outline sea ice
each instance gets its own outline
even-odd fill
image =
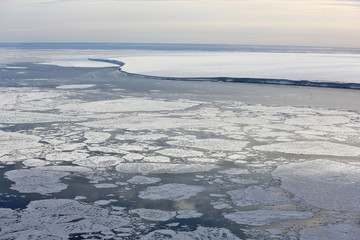
[[[195,140],[175,141],[169,141],[166,143],[173,146],[188,147],[203,149],[211,151],[240,151],[246,146],[248,142],[244,141],[233,140],[219,139],[193,139]]]
[[[227,213],[224,217],[239,224],[254,226],[261,226],[268,225],[274,222],[278,222],[286,220],[312,218],[313,214],[310,212],[288,211],[266,210],[256,210],[254,211],[240,211],[228,214]]]
[[[192,240],[196,239],[217,240],[240,240],[240,239],[231,233],[228,229],[220,228],[211,228],[201,227],[201,226],[196,229],[198,230],[188,232],[182,231],[174,232],[176,231],[170,230],[156,230],[140,238],[142,240],[164,240],[168,239],[179,240]]]
[[[360,230],[359,226],[355,226],[344,224],[333,224],[335,225],[319,226],[308,228],[306,228],[300,231],[300,240],[315,240],[313,239],[320,240],[358,240],[360,235]]]
[[[242,206],[267,205],[277,205],[287,203],[291,201],[284,196],[280,196],[273,193],[270,193],[262,189],[261,187],[257,186],[251,186],[247,188],[229,191],[226,193],[230,195],[232,200],[234,204],[238,206]]]
[[[176,212],[171,211],[167,211],[152,209],[146,209],[143,208],[139,209],[134,209],[129,211],[130,214],[136,214],[140,216],[140,218],[151,221],[167,221],[172,218],[176,216]]]
[[[185,173],[202,172],[209,171],[217,167],[216,165],[212,164],[181,164],[161,163],[121,163],[116,166],[116,170],[119,172],[124,173],[139,173],[143,174],[156,173],[174,173],[172,174],[181,173]]]
[[[39,200],[30,202],[26,209],[18,211],[19,217],[15,223],[7,226],[2,226],[0,237],[2,239],[68,239],[73,234],[88,234],[109,231],[129,224],[130,221],[120,216],[111,215],[109,211],[103,208],[80,203],[76,200],[62,199],[48,199],[44,200]]]
[[[74,84],[70,85],[62,85],[55,87],[58,89],[83,89],[90,88],[96,86],[95,84]]]
[[[261,151],[280,152],[294,154],[301,154],[318,155],[341,156],[351,157],[352,156],[360,156],[360,148],[348,145],[329,142],[321,141],[301,141],[299,142],[287,142],[271,144],[266,145],[254,146],[253,149]]]
[[[108,183],[101,183],[93,185],[97,188],[116,188],[117,186],[116,184]]]
[[[81,151],[72,151],[70,152],[54,152],[47,154],[45,158],[46,158],[47,161],[65,161],[70,162],[77,161],[81,161],[85,160],[88,156],[89,155],[85,152]]]
[[[152,99],[138,98],[122,98],[124,99],[102,101],[88,102],[76,104],[66,104],[57,107],[63,112],[81,112],[83,113],[88,112],[95,113],[118,112],[139,112],[162,111],[169,110],[171,111],[184,109],[198,105],[198,103],[187,101],[165,101]]]
[[[158,200],[163,200],[161,199],[176,201],[188,199],[195,196],[199,193],[206,190],[205,189],[205,188],[201,186],[190,185],[182,184],[166,184],[159,186],[149,187],[145,190],[139,192],[139,197],[143,199]]]
[[[2,156],[10,153],[17,150],[25,149],[29,149],[39,147],[43,144],[38,143],[41,139],[40,137],[31,135],[24,134],[13,132],[8,132],[0,131],[0,146],[1,144],[0,152],[0,156]]]
[[[166,149],[155,151],[158,153],[163,155],[175,157],[179,158],[194,157],[199,157],[203,155],[203,152],[192,150],[181,149],[173,148],[166,148]]]
[[[232,175],[236,175],[249,174],[249,171],[247,169],[237,168],[230,168],[225,170],[219,171],[219,173],[224,174]]]
[[[22,164],[27,167],[36,167],[45,166],[50,164],[51,163],[43,160],[37,159],[28,159],[24,161],[23,160]]]
[[[69,175],[70,173],[66,172],[52,171],[45,171],[37,169],[19,169],[17,170],[12,170],[5,173],[5,175],[7,178],[15,183],[10,188],[19,192],[24,193],[33,193],[46,194],[59,192],[67,188],[67,185],[60,182],[60,178],[64,177]]]
[[[198,212],[194,210],[181,210],[177,211],[177,213],[176,218],[179,219],[184,219],[195,218],[199,218],[203,216],[203,214]]]
[[[110,133],[100,132],[85,132],[84,136],[86,139],[85,143],[100,143],[106,141],[109,137],[110,139],[111,135]]]
[[[350,120],[349,118],[342,116],[310,116],[306,117],[301,117],[293,118],[285,120],[285,124],[291,125],[306,126],[320,126],[327,125],[344,124],[349,122]]]
[[[134,177],[126,181],[129,183],[133,184],[137,184],[144,185],[149,184],[153,184],[161,181],[161,179],[159,178],[154,178],[142,176],[134,176]]]
[[[300,199],[311,205],[328,210],[337,210],[344,211],[359,212],[360,200],[359,196],[360,188],[360,167],[344,163],[327,160],[315,160],[299,163],[292,163],[279,166],[272,174],[276,177],[280,177],[282,181],[281,187],[295,194]]]

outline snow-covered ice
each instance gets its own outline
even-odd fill
[[[279,166],[272,174],[282,180],[281,187],[293,193],[301,200],[316,207],[329,210],[339,210],[344,211],[359,212],[360,200],[359,196],[360,188],[360,167],[340,162],[325,160],[315,160],[299,163],[292,163]]]
[[[254,226],[261,226],[268,225],[272,223],[286,220],[301,219],[312,218],[313,214],[310,212],[288,211],[271,210],[256,210],[252,211],[239,211],[227,214],[224,217],[239,224]]]
[[[201,186],[190,185],[182,184],[165,184],[159,186],[149,187],[143,191],[139,191],[139,197],[143,199],[156,200],[163,200],[161,199],[176,201],[188,199],[195,196],[199,193],[206,190],[205,189],[205,188]]]
[[[143,208],[139,209],[133,209],[128,212],[131,214],[136,214],[140,216],[140,218],[151,221],[167,221],[172,218],[176,216],[176,212],[172,211],[166,211],[154,209],[146,209]]]
[[[126,181],[129,183],[134,184],[144,185],[151,184],[153,184],[161,181],[161,179],[159,178],[150,177],[140,176],[134,176],[134,177]]]

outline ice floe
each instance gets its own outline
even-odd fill
[[[67,104],[59,106],[59,109],[64,112],[91,112],[95,113],[118,112],[125,112],[162,111],[169,110],[171,111],[176,110],[180,110],[184,109],[198,105],[198,103],[187,101],[164,101],[151,99],[133,98],[123,98],[125,99],[113,100],[100,101],[92,102],[88,102],[76,104]]]
[[[156,200],[169,200],[176,201],[188,199],[195,196],[199,193],[206,190],[205,189],[205,188],[201,186],[190,185],[182,184],[167,184],[159,186],[149,187],[145,190],[139,192],[139,197],[143,199]]]
[[[273,176],[280,177],[282,181],[281,187],[293,193],[301,200],[311,205],[328,210],[338,210],[355,212],[359,212],[360,200],[358,196],[360,191],[360,167],[344,163],[327,160],[315,160],[299,163],[292,163],[280,166],[273,172]]]
[[[177,211],[177,213],[176,218],[179,219],[184,219],[195,218],[199,218],[203,216],[203,214],[198,212],[194,210],[181,210]]]
[[[178,232],[171,230],[156,230],[140,238],[142,240],[163,240],[167,239],[182,240],[207,239],[205,240],[241,240],[233,234],[227,229],[221,228],[213,228],[199,227],[194,231],[178,231]]]
[[[208,150],[211,151],[240,151],[247,145],[246,141],[231,140],[221,139],[193,139],[195,140],[181,141],[168,141],[167,144],[180,147],[190,147]]]
[[[5,177],[6,177],[10,180],[15,183],[10,188],[19,192],[24,193],[33,193],[46,194],[59,192],[67,188],[67,184],[61,183],[60,179],[71,174],[66,172],[52,171],[45,171],[37,169],[20,169],[18,170],[12,170],[5,173]]]
[[[355,226],[346,224],[333,224],[335,225],[319,226],[308,228],[306,228],[300,231],[300,240],[311,240],[315,239],[320,240],[355,240],[359,239],[360,234],[360,230],[359,226]]]
[[[335,156],[345,156],[349,157],[354,156],[360,156],[360,148],[358,147],[330,142],[320,141],[301,141],[297,142],[287,142],[255,146],[254,145],[253,149],[261,151],[280,152],[284,153],[297,154],[322,155]]]
[[[261,188],[262,187],[256,186],[251,186],[247,188],[229,191],[226,193],[230,195],[232,200],[234,204],[238,206],[242,206],[267,205],[277,205],[291,202],[288,198],[272,193],[266,191]]]
[[[85,143],[100,143],[106,141],[109,137],[110,139],[111,135],[110,133],[100,132],[85,132],[84,136],[86,139]]]
[[[13,224],[6,226],[2,226],[0,237],[2,239],[67,239],[74,234],[89,234],[98,233],[101,237],[101,233],[110,232],[113,239],[117,236],[112,230],[129,224],[129,220],[122,217],[110,214],[109,210],[102,208],[80,203],[78,201],[66,199],[47,199],[45,200],[39,200],[30,202],[27,208],[18,212],[18,220]]]
[[[96,86],[95,84],[74,84],[70,85],[62,85],[55,87],[58,89],[83,89],[90,88]]]
[[[293,125],[306,126],[318,126],[327,125],[344,124],[348,123],[350,120],[349,118],[342,116],[310,116],[306,117],[299,117],[285,120],[285,124]]]
[[[14,151],[23,149],[25,150],[33,148],[39,147],[43,144],[38,143],[41,139],[41,138],[37,136],[18,133],[14,132],[10,132],[0,131],[0,146],[1,144],[0,152],[0,156],[2,156],[10,153]]]
[[[153,184],[161,181],[161,179],[159,178],[148,177],[142,176],[134,176],[134,177],[126,181],[129,183],[133,184],[137,184],[144,185],[149,184]]]
[[[310,212],[288,211],[272,210],[256,210],[254,211],[239,211],[227,214],[224,217],[239,224],[254,226],[261,226],[268,225],[272,223],[287,220],[312,218],[313,214]]]
[[[156,173],[174,173],[172,174],[181,173],[185,173],[202,172],[209,171],[215,168],[217,168],[217,166],[213,164],[183,164],[161,163],[121,163],[116,166],[116,170],[119,172],[124,173],[139,173],[143,174]]]
[[[143,208],[139,209],[134,209],[129,211],[130,214],[136,214],[140,216],[140,218],[151,221],[167,221],[172,218],[176,216],[176,212],[172,211],[167,211],[152,209],[146,209]]]

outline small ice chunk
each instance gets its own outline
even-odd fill
[[[168,163],[170,162],[170,158],[169,158],[165,156],[146,156],[145,158],[144,156],[143,162],[147,162],[160,163]]]
[[[161,181],[161,179],[159,178],[154,178],[142,176],[134,176],[134,177],[126,181],[129,183],[134,184],[144,185],[147,184],[153,184]]]
[[[94,186],[97,188],[115,188],[118,186],[116,184],[108,183],[103,183],[99,184],[95,184]]]
[[[228,214],[227,213],[224,217],[239,224],[254,226],[261,226],[268,225],[275,222],[279,222],[284,220],[299,219],[303,219],[312,218],[313,214],[310,212],[288,211],[265,210],[256,210],[254,211],[240,211]]]
[[[165,184],[165,185],[150,187],[143,191],[140,191],[139,196],[139,197],[143,199],[158,200],[163,200],[161,199],[176,201],[188,199],[195,196],[199,193],[206,190],[205,189],[205,188],[201,186],[190,185],[182,184]]]
[[[22,162],[24,166],[29,167],[37,167],[49,165],[50,163],[46,161],[38,159],[28,159]]]
[[[245,179],[235,178],[231,178],[230,181],[236,183],[245,185],[258,183],[258,181],[257,180]]]
[[[69,152],[56,152],[48,154],[45,157],[47,161],[67,161],[72,162],[77,160],[78,161],[84,160],[87,158],[88,154],[84,152],[80,152],[73,151]]]
[[[201,157],[203,154],[203,152],[193,150],[189,150],[172,148],[168,148],[166,149],[155,151],[158,153],[163,155],[175,157],[179,158],[194,157]]]
[[[167,221],[172,218],[176,216],[176,212],[171,211],[167,211],[152,209],[146,209],[143,208],[139,209],[134,209],[129,211],[130,214],[136,214],[140,216],[140,218],[151,221]]]

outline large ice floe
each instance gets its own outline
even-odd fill
[[[271,144],[252,147],[256,150],[275,152],[280,152],[294,154],[322,155],[335,156],[360,156],[360,148],[358,147],[335,143],[330,142],[318,141],[303,141],[299,142],[287,142]]]
[[[313,227],[304,229],[300,231],[300,240],[311,240],[315,239],[320,240],[340,240],[338,239],[347,240],[355,240],[359,239],[360,234],[360,230],[359,226],[355,226],[346,224],[333,224],[335,225],[321,226]]]
[[[295,194],[298,198],[298,199],[316,207],[328,210],[338,210],[354,212],[360,212],[360,198],[358,197],[360,192],[360,167],[340,162],[325,160],[316,160],[299,163],[293,163],[280,166],[272,173],[274,177],[279,177],[282,182],[281,187]]]
[[[241,239],[237,237],[228,230],[223,228],[213,228],[199,227],[194,231],[176,231],[178,232],[171,230],[156,230],[140,238],[142,240],[168,240],[166,239],[183,240],[205,239],[210,240],[239,240]]]
[[[252,211],[240,211],[227,214],[224,217],[235,222],[239,224],[254,226],[261,226],[268,225],[272,223],[286,220],[299,219],[305,219],[313,217],[313,213],[309,212],[289,211],[273,210],[256,210]]]
[[[94,233],[100,233],[100,235],[106,235],[115,239],[116,235],[112,230],[129,224],[129,220],[120,216],[111,214],[110,211],[103,208],[80,203],[74,200],[64,199],[47,199],[45,200],[39,200],[30,202],[26,209],[17,212],[13,211],[9,213],[17,216],[17,221],[9,221],[1,227],[0,239],[68,239],[73,235],[90,235]]]
[[[176,201],[188,199],[195,196],[199,193],[206,190],[205,189],[205,188],[201,186],[190,185],[182,184],[166,184],[165,185],[155,186],[153,187],[149,187],[143,191],[140,191],[139,196],[139,197],[143,199],[156,200],[169,200]]]

